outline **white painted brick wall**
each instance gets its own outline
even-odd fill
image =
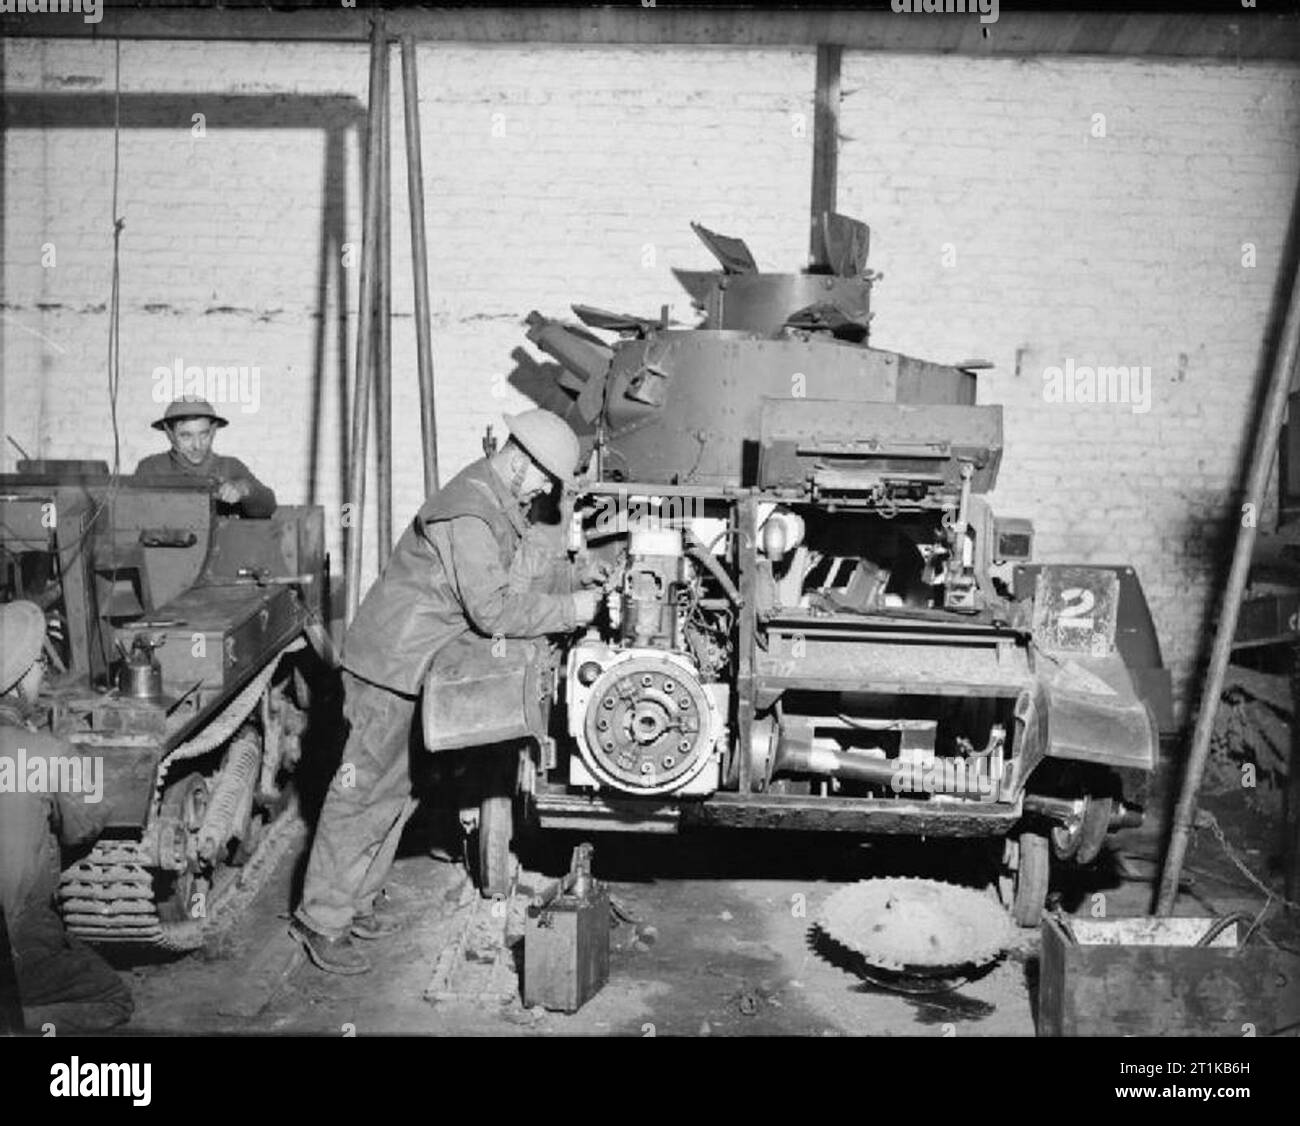
[[[1133,563],[1142,578],[1180,699],[1200,689],[1190,678],[1211,614],[1209,600],[1230,543],[1245,446],[1255,418],[1263,338],[1300,168],[1300,72],[1295,67],[1082,59],[1006,61],[851,54],[844,62],[839,207],[873,225],[872,265],[886,274],[876,291],[874,344],[948,362],[980,355],[998,366],[981,377],[980,401],[1004,403],[1006,448],[995,502],[999,511],[1034,518],[1040,558]],[[1045,403],[1043,371],[1070,358],[1078,365],[1150,365],[1151,408],[1141,415],[1125,404]],[[1256,268],[1242,268],[1243,243],[1256,246]],[[1105,114],[1105,138],[1092,136],[1093,114]],[[956,252],[955,267],[942,264],[946,243]]]
[[[872,265],[882,271],[873,343],[940,360],[986,355],[999,369],[985,376],[980,399],[1006,403],[1006,448],[998,509],[1035,518],[1044,557],[1131,561],[1140,569],[1181,691],[1204,624],[1206,592],[1247,430],[1264,326],[1300,161],[1300,86],[1295,68],[1086,60],[1013,62],[848,53],[844,63],[840,207],[873,225]],[[562,316],[572,300],[653,314],[666,301],[687,321],[690,304],[669,269],[713,264],[689,230],[689,220],[748,238],[764,269],[804,263],[811,128],[811,51],[449,46],[420,47],[421,107],[441,468],[444,480],[478,455],[483,426],[528,403],[505,384],[529,309]],[[359,153],[355,130],[342,132],[328,185],[323,127],[232,126],[217,95],[321,96],[365,102],[368,52],[363,45],[123,43],[122,94],[160,96],[176,120],[170,128],[124,128],[121,141],[122,289],[122,449],[126,467],[156,448],[151,371],[173,362],[258,365],[261,409],[236,413],[218,448],[246,459],[285,501],[326,504],[337,571],[343,566],[336,519],[343,492],[341,363],[352,364],[358,270],[347,270],[347,293],[319,295],[322,228],[329,210],[344,208],[345,240],[360,242]],[[111,457],[105,370],[111,239],[112,130],[73,121],[52,129],[11,129],[5,137],[2,426],[34,454]],[[422,498],[400,88],[393,91],[394,520],[399,528]],[[3,43],[6,96],[89,95],[112,99],[112,43],[18,40]],[[1070,356],[1081,363],[1150,364],[1155,383],[1151,412],[1043,403],[1041,370]],[[1242,242],[1257,244],[1258,267],[1240,268]],[[1106,113],[1107,138],[1090,138],[1091,114]],[[346,355],[339,357],[339,306],[346,310]],[[55,244],[57,267],[41,267],[43,244]],[[194,113],[206,114],[206,137],[190,135]],[[956,267],[941,266],[942,244],[956,248]]]
[[[479,455],[483,427],[529,402],[506,384],[530,309],[565,315],[572,300],[654,312],[666,301],[689,322],[689,302],[670,274],[671,265],[710,266],[687,223],[762,233],[765,266],[798,262],[803,247],[810,140],[791,129],[792,114],[812,114],[805,52],[675,51],[425,46],[420,49],[421,107],[440,460],[443,480]],[[175,103],[174,129],[124,129],[121,145],[122,283],[122,387],[119,408],[126,466],[157,447],[151,373],[159,363],[257,364],[262,374],[260,411],[236,415],[217,448],[246,459],[288,501],[327,504],[337,568],[343,563],[336,523],[343,485],[337,293],[321,309],[318,294],[326,145],[321,129],[223,128],[217,94],[343,95],[363,110],[369,72],[366,46],[128,43],[122,46],[123,94],[164,93]],[[112,130],[62,127],[8,133],[5,172],[5,426],[27,449],[50,456],[110,456],[104,368],[110,266]],[[399,528],[421,500],[422,489],[399,57],[393,51],[394,517]],[[6,41],[6,92],[95,93],[111,99],[114,61],[110,43]],[[346,207],[346,239],[360,243],[359,144],[350,130],[333,198]],[[357,269],[348,270],[348,364],[354,352]],[[321,399],[318,455],[312,460],[309,435],[316,397]],[[59,265],[42,269],[41,247],[53,242]],[[190,136],[194,113],[207,114],[205,138]],[[323,357],[315,344],[324,313]]]

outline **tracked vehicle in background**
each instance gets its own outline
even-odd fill
[[[1004,457],[1001,407],[976,403],[977,363],[939,364],[870,346],[869,229],[847,217],[827,215],[819,263],[801,274],[760,273],[745,243],[694,227],[720,264],[716,272],[677,272],[704,318],[697,328],[574,305],[581,326],[530,315],[528,338],[560,364],[547,406],[567,418],[592,449],[588,476],[567,526],[569,551],[601,555],[615,567],[602,617],[560,655],[551,677],[524,658],[512,673],[497,660],[494,683],[434,668],[426,692],[426,719],[450,743],[482,742],[470,717],[453,733],[439,695],[455,683],[465,718],[475,713],[463,692],[492,692],[493,738],[527,734],[512,801],[501,792],[481,804],[478,836],[486,890],[502,890],[510,835],[524,827],[669,833],[710,826],[976,839],[985,843],[1015,920],[1033,926],[1043,910],[1051,861],[1088,863],[1111,829],[1140,822],[1143,782],[1156,763],[1159,724],[1170,716],[1169,682],[1140,583],[1131,567],[1034,562],[1032,523],[995,515],[988,501]]]
[[[263,521],[218,516],[212,489],[204,482],[110,475],[103,462],[20,462],[17,473],[0,476],[0,598],[36,601],[46,613],[54,667],[42,698],[42,719],[80,755],[101,759],[108,827],[96,845],[64,872],[59,893],[60,910],[69,931],[98,944],[186,950],[226,933],[300,825],[294,791],[307,721],[308,647],[333,660],[320,616],[328,584],[322,508],[287,506]]]

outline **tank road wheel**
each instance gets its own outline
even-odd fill
[[[480,806],[475,846],[478,881],[482,895],[488,899],[509,894],[512,872],[513,798],[502,795],[484,797]]]
[[[167,788],[163,797],[160,816],[173,821],[180,826],[188,846],[200,828],[206,815],[210,795],[207,780],[202,774],[194,772]],[[195,894],[205,890],[206,884],[195,870],[192,853],[185,869],[172,875],[166,897],[158,902],[159,917],[166,923],[179,923],[190,920]]]
[[[1018,837],[1006,837],[1003,856],[1003,873],[998,881],[1001,897],[1017,924],[1023,927],[1038,927],[1047,896],[1050,871],[1050,845],[1047,835],[1023,831]]]
[[[509,894],[514,870],[512,847],[514,832],[514,801],[519,759],[519,744],[484,750],[477,775],[481,786],[477,826],[469,843],[469,861],[481,894],[487,899]]]

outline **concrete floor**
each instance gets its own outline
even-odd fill
[[[268,882],[223,957],[196,955],[128,970],[138,1008],[126,1032],[501,1035],[765,1035],[834,1036],[1034,1035],[1038,933],[1030,932],[986,975],[950,993],[924,999],[881,991],[816,951],[811,928],[823,899],[847,881],[879,874],[943,874],[959,882],[971,850],[950,851],[913,841],[871,846],[790,836],[725,835],[687,840],[596,836],[597,870],[623,908],[658,931],[650,945],[638,942],[631,924],[612,932],[610,982],[580,1012],[571,1016],[524,1009],[518,997],[507,1003],[425,1001],[438,956],[462,925],[473,897],[458,863],[432,857],[416,825],[388,883],[393,906],[408,922],[401,934],[364,946],[377,962],[373,973],[352,978],[333,977],[304,964],[287,976],[282,973],[295,949],[285,933],[301,845]],[[1118,834],[1095,872],[1063,891],[1065,909],[1088,915],[1101,907],[1109,917],[1148,913],[1153,865],[1161,844],[1159,825]],[[1241,909],[1258,911],[1264,899],[1243,883],[1209,832],[1201,832],[1188,857],[1190,885],[1180,899],[1178,913],[1203,915]],[[1237,796],[1206,800],[1251,868],[1267,873],[1277,828]],[[574,840],[555,836],[541,857],[526,855],[529,867],[561,872]]]

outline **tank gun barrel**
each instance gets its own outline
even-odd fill
[[[527,336],[529,340],[579,378],[584,384],[594,377],[600,377],[607,369],[614,353],[612,348],[581,331],[533,311],[527,317]]]

